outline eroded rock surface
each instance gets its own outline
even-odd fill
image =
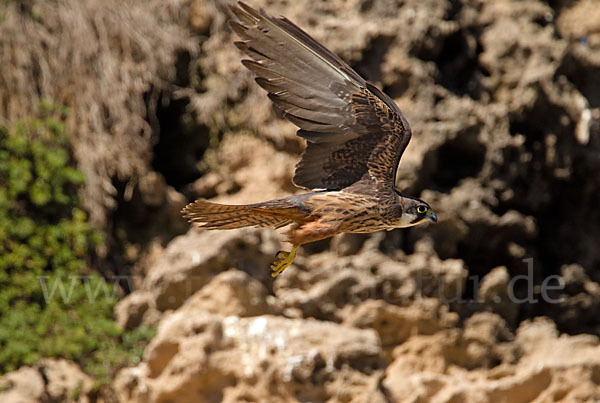
[[[600,41],[591,1],[545,3],[541,1],[389,1],[337,0],[325,2],[256,1],[251,4],[292,19],[395,99],[411,124],[414,136],[398,170],[397,187],[428,201],[440,216],[438,225],[366,235],[346,234],[302,248],[294,264],[273,282],[268,276],[267,268],[276,251],[284,248],[273,231],[191,232],[171,242],[158,260],[144,268],[148,280],[139,286],[140,299],[125,298],[121,323],[158,322],[159,330],[139,366],[122,370],[113,384],[122,401],[292,401],[495,402],[598,401],[600,386],[598,338],[600,326],[599,250],[595,244],[600,235],[600,184],[597,173],[600,169]],[[228,128],[219,146],[208,150],[203,160],[208,172],[182,190],[189,198],[202,197],[229,203],[249,203],[299,191],[289,186],[293,168],[303,148],[292,125],[283,119],[238,60],[242,57],[228,44],[234,39],[227,27],[223,1],[194,2],[191,22],[210,32],[202,41],[197,64],[203,76],[201,85],[186,93],[196,120],[207,127]],[[553,274],[560,288],[542,289],[543,281]],[[512,281],[519,275],[529,280]]]
[[[70,361],[62,359],[52,359],[46,358],[39,361],[34,367],[22,367],[16,371],[8,373],[0,377],[0,401],[8,403],[60,402],[67,402],[90,403],[93,380],[80,369],[78,365]]]
[[[220,317],[198,309],[192,314],[183,308],[162,320],[157,335],[147,349],[144,361],[139,367],[122,370],[114,382],[122,401],[152,401],[161,402],[175,400],[182,402],[213,401],[289,401],[297,400],[324,401],[330,399],[341,401],[360,399],[364,401],[386,401],[378,386],[385,363],[379,339],[373,330],[363,330],[323,321],[291,319],[267,315],[250,318],[240,318],[236,316]]]
[[[387,369],[384,385],[393,401],[453,402],[457,401],[478,402],[505,402],[594,401],[600,399],[600,388],[598,384],[600,347],[597,337],[587,335],[571,337],[558,335],[553,323],[545,319],[540,319],[530,322],[524,322],[518,330],[512,346],[502,343],[494,348],[492,344],[500,341],[494,333],[479,333],[478,337],[468,337],[468,323],[463,337],[440,337],[428,343],[423,340],[405,343],[396,353],[396,358]],[[469,367],[477,360],[480,351],[497,349],[497,362],[481,362],[474,368]],[[456,360],[458,354],[465,361]]]

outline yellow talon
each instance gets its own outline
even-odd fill
[[[298,247],[294,246],[290,252],[286,252],[282,251],[277,254],[276,259],[271,265],[270,267],[273,273],[270,275],[274,278],[278,276],[281,273],[294,261]]]

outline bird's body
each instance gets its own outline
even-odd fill
[[[240,22],[231,22],[231,27],[244,41],[234,43],[253,60],[243,60],[244,65],[257,75],[256,82],[269,92],[269,97],[288,119],[299,127],[298,135],[306,139],[307,147],[295,170],[294,184],[313,191],[255,204],[236,206],[218,204],[199,200],[187,206],[183,212],[188,219],[207,229],[230,229],[250,226],[280,228],[288,226],[287,239],[293,245],[292,252],[281,252],[271,267],[274,277],[280,273],[293,261],[298,246],[330,237],[340,233],[364,233],[410,226],[437,219],[428,204],[421,200],[400,194],[394,186],[397,166],[411,136],[410,126],[392,99],[363,79],[344,62],[284,17],[272,18],[262,10],[257,11],[242,3],[231,9]]]
[[[401,207],[393,200],[398,198],[395,193],[387,195],[389,203],[383,204],[385,195],[377,195],[356,193],[350,188],[339,191],[324,191],[301,194],[249,205],[226,205],[202,201],[193,202],[194,209],[188,208],[186,215],[190,221],[206,223],[201,227],[208,229],[230,229],[250,226],[279,228],[292,224],[287,233],[287,241],[297,245],[317,241],[343,232],[352,233],[367,233],[387,229],[409,226],[410,222],[402,222],[402,215],[396,210]]]

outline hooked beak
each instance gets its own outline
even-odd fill
[[[426,218],[435,223],[437,222],[437,216],[434,212],[430,210],[426,216]]]

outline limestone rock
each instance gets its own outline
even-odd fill
[[[164,253],[153,266],[149,268],[142,289],[152,293],[158,310],[163,311],[181,306],[185,300],[207,283],[217,274],[231,268],[236,268],[252,274],[256,278],[269,278],[268,268],[278,248],[278,242],[273,233],[268,230],[246,229],[214,232],[198,232],[193,230],[188,233],[173,240],[166,249]]]
[[[92,389],[93,380],[80,369],[78,365],[68,360],[47,358],[40,360],[34,367],[23,367],[16,371],[3,375],[0,379],[0,401],[8,403],[67,402],[90,403],[89,395]]]
[[[463,263],[459,260],[453,259],[443,260],[425,253],[416,253],[399,261],[395,260],[375,249],[375,244],[364,245],[362,253],[358,255],[338,257],[329,251],[312,255],[305,260],[299,259],[274,285],[275,295],[281,300],[284,307],[299,309],[304,317],[313,317],[319,319],[342,321],[342,312],[339,308],[369,299],[380,298],[392,304],[401,305],[425,297],[434,297],[452,299],[463,293],[467,273]]]
[[[154,301],[151,294],[147,292],[139,291],[141,292],[135,292],[126,296],[118,302],[114,309],[117,323],[124,329],[131,329],[140,325],[144,320],[144,316],[154,306]]]
[[[187,311],[192,315],[199,311],[206,311],[216,315],[246,317],[280,313],[278,302],[268,291],[264,285],[244,272],[237,270],[229,270],[218,275],[186,301],[181,309]]]
[[[478,296],[482,303],[486,304],[488,309],[502,316],[506,321],[512,325],[516,323],[519,307],[517,303],[511,299],[511,280],[506,267],[496,267],[484,277],[480,286]]]
[[[78,365],[70,361],[62,359],[42,359],[36,366],[44,378],[46,384],[45,387],[47,397],[50,401],[73,402],[90,402],[88,396],[91,391],[93,384],[92,378],[83,372]]]
[[[190,189],[194,197],[211,198],[218,195],[214,200],[223,203],[233,203],[238,204],[253,203],[285,196],[300,190],[292,185],[292,177],[296,158],[290,154],[280,151],[263,139],[245,135],[239,135],[224,138],[217,150],[207,156],[207,162],[211,168],[211,174],[201,177],[191,185]]]
[[[9,403],[36,403],[40,401],[44,395],[45,389],[45,384],[41,375],[37,369],[30,367],[21,367],[20,369],[3,375],[0,379],[0,400]]]
[[[183,308],[167,317],[160,323],[157,335],[148,348],[143,361],[138,367],[125,369],[118,374],[114,384],[121,400],[135,402],[160,402],[175,399],[180,402],[215,401],[233,402],[242,399],[260,401],[275,401],[304,400],[319,401],[331,399],[338,401],[386,401],[377,386],[385,362],[377,334],[371,330],[362,330],[341,325],[311,320],[288,319],[268,315],[249,318],[228,317],[224,319],[200,310],[193,316]],[[311,382],[310,389],[304,386]]]
[[[437,299],[422,299],[407,307],[400,307],[387,303],[382,300],[367,300],[359,305],[343,311],[344,324],[360,328],[373,328],[378,334],[384,347],[394,346],[405,342],[409,337],[423,334],[430,335],[451,327],[456,324],[458,317],[455,313],[448,312],[447,306],[442,305]]]
[[[439,343],[456,344],[461,338],[448,342],[436,336],[428,341],[420,340],[421,350],[399,354],[394,362],[388,367],[384,384],[391,398],[398,402],[419,401],[444,402],[464,401],[475,402],[490,402],[507,401],[511,402],[580,401],[594,401],[600,398],[600,390],[597,383],[600,366],[600,345],[597,338],[589,335],[571,337],[558,335],[552,323],[546,319],[523,323],[517,332],[515,342],[523,355],[512,363],[505,361],[490,370],[474,370],[468,371],[448,361],[444,353],[448,349],[436,347]],[[423,348],[427,349],[431,354],[422,355]]]

